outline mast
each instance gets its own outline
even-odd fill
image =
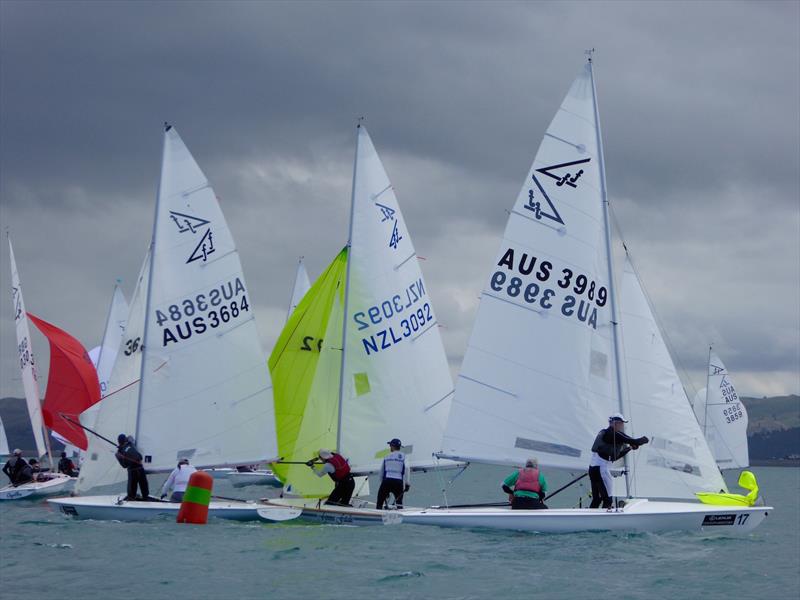
[[[358,118],[351,197],[351,205],[348,240],[347,245],[348,250],[345,281],[343,323],[342,330],[342,352],[340,368],[340,380],[339,399],[337,423],[336,444],[336,451],[341,452],[341,429],[344,389],[345,381],[344,382],[346,350],[349,292],[352,252],[351,253],[354,215],[356,181],[360,132],[362,117]]]
[[[162,150],[162,164],[156,198],[155,212],[152,231],[152,235],[150,247],[150,263],[148,275],[148,282],[146,294],[144,328],[141,349],[142,355],[140,367],[139,389],[138,393],[136,415],[136,424],[134,434],[134,442],[138,444],[139,433],[140,413],[145,380],[146,362],[146,348],[149,342],[149,336],[148,338],[150,307],[151,303],[155,253],[155,243],[161,197],[161,181],[163,177],[164,163],[163,164],[166,148],[166,143],[167,139],[166,134],[171,128],[170,123],[165,122],[164,136]]]
[[[709,349],[707,368],[706,393],[704,409],[703,434],[704,438],[708,439],[707,436],[707,423],[708,405],[710,386],[710,377],[711,355],[713,344],[710,344]]]
[[[620,322],[615,290],[615,282],[607,192],[604,157],[596,89],[594,76],[592,56],[593,50],[588,52],[589,71],[591,76],[593,105],[595,118],[601,193],[603,208],[604,229],[609,279],[609,295],[612,317],[611,321],[616,375],[618,390],[620,412],[625,415],[625,390],[624,390],[621,364],[623,359],[620,347],[619,334]],[[626,496],[631,498],[630,489],[629,464],[627,455],[624,459],[624,470],[626,490]]]

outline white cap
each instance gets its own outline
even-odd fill
[[[323,459],[330,459],[333,455],[331,451],[326,449],[320,449],[318,453],[319,457]]]
[[[621,413],[615,413],[609,417],[609,421],[620,421],[626,423],[628,422]]]

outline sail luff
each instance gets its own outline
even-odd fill
[[[591,56],[588,60],[592,86],[592,94],[595,123],[600,190],[602,200],[606,256],[608,268],[608,287],[610,307],[612,316],[611,321],[615,369],[619,407],[621,413],[626,415],[625,388],[623,384],[624,380],[622,373],[623,355],[620,346],[619,325],[620,321],[617,301],[616,282],[613,265],[614,259],[611,238],[611,231],[603,146],[593,62]],[[629,461],[627,455],[624,459],[624,472],[626,491],[626,496],[630,498]]]

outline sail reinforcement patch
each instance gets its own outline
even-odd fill
[[[518,437],[516,438],[515,447],[517,448],[558,455],[577,457],[581,457],[581,450],[564,445]]]

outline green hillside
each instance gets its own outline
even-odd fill
[[[765,433],[790,429],[800,427],[800,396],[795,395],[767,398],[754,398],[742,397],[749,417],[748,436],[758,433]]]

